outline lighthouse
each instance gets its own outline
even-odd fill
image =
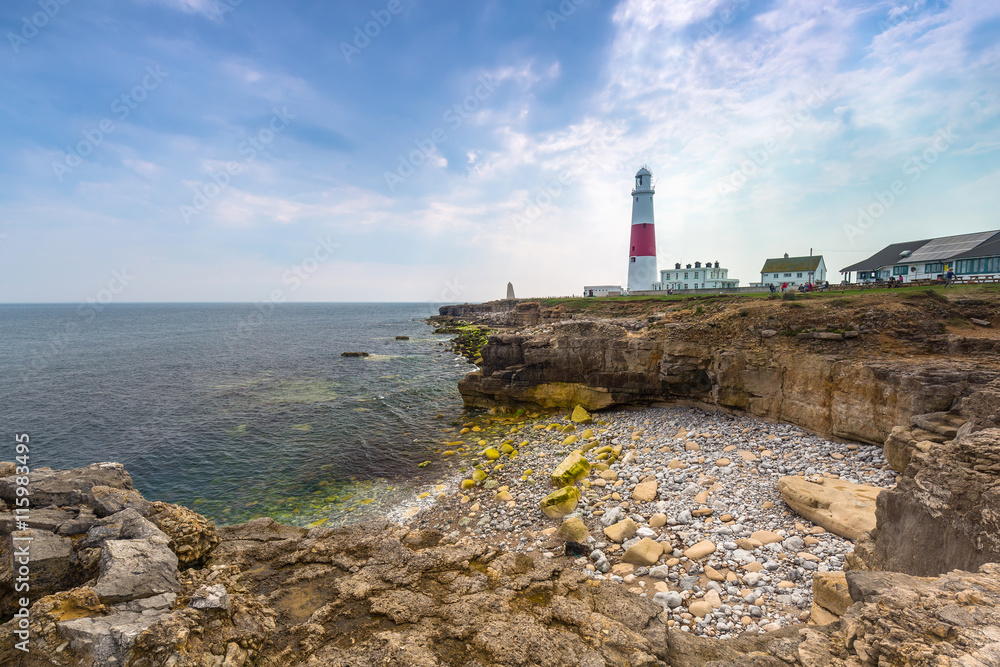
[[[657,268],[653,206],[653,196],[655,192],[651,182],[651,172],[644,166],[635,175],[635,187],[631,194],[633,198],[628,280],[628,289],[630,293],[637,290],[650,290],[657,279]]]

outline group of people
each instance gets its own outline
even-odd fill
[[[799,285],[798,289],[800,292],[825,291],[829,288],[829,281],[821,281],[819,282],[810,282]],[[779,290],[783,293],[785,293],[789,286],[788,282],[784,282],[777,288],[774,283],[769,283],[767,286],[772,294]]]

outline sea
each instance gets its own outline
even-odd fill
[[[145,498],[186,505],[223,526],[265,516],[296,525],[338,525],[395,512],[441,476],[435,452],[446,438],[442,431],[463,419],[463,407],[455,383],[473,368],[449,349],[447,335],[435,335],[423,319],[437,312],[432,304],[368,303],[332,304],[284,304],[158,304],[0,305],[0,460],[14,460],[16,434],[29,434],[31,468],[67,469],[105,461],[122,462]],[[368,351],[364,358],[341,357],[344,351]]]

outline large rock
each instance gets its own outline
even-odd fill
[[[184,568],[205,562],[219,541],[216,527],[199,513],[179,505],[160,502],[153,502],[147,518],[169,537],[169,546],[178,558],[180,567]],[[301,534],[296,531],[294,535]]]
[[[541,500],[539,505],[542,512],[550,518],[556,519],[560,519],[571,513],[575,510],[580,497],[580,492],[575,486],[568,486],[550,493]]]
[[[579,517],[569,517],[564,520],[562,524],[555,534],[556,537],[561,540],[582,543],[589,537],[589,531],[584,522]]]
[[[603,532],[612,542],[621,543],[629,539],[635,535],[637,531],[637,524],[630,518],[626,518],[605,528]]]
[[[556,467],[551,475],[551,481],[553,485],[558,488],[570,486],[587,476],[590,470],[590,462],[585,458],[580,450],[574,450]]]
[[[130,508],[98,520],[92,525],[87,534],[81,541],[80,546],[88,548],[100,548],[107,540],[142,539],[165,545],[169,543],[169,537],[151,522],[142,516],[137,510]]]
[[[656,477],[652,477],[640,483],[632,490],[632,499],[638,502],[650,502],[656,499],[658,490]]]
[[[660,558],[663,552],[664,548],[662,544],[647,537],[642,539],[628,548],[622,557],[623,562],[646,567],[654,565]]]
[[[814,573],[813,578],[813,608],[819,607],[830,616],[840,618],[853,603],[849,593],[845,572],[826,572],[824,573]]]
[[[975,570],[985,563],[1000,561],[1000,429],[987,429],[970,435],[952,444],[936,444],[926,453],[918,452],[895,488],[879,495],[876,508],[877,526],[869,539],[859,542],[850,563],[855,567],[902,572],[919,576],[934,576],[954,569]]]
[[[571,421],[578,424],[589,424],[593,422],[592,416],[581,405],[576,405],[573,410],[571,417]]]
[[[875,500],[884,489],[880,487],[854,484],[840,479],[830,478],[810,478],[795,476],[787,476],[778,479],[778,488],[786,502],[796,513],[831,532],[851,540],[856,540],[875,527]]]
[[[153,625],[167,617],[170,608],[176,599],[175,594],[165,594],[137,602],[117,605],[112,614],[104,616],[89,616],[57,622],[58,633],[66,639],[73,652],[86,660],[86,664],[98,667],[115,667],[125,664],[132,664],[129,654],[138,637]]]
[[[19,606],[19,597],[27,596],[33,599],[69,588],[80,583],[80,573],[74,568],[72,540],[43,530],[30,529],[13,532],[0,538],[0,615],[12,614]],[[19,571],[23,565],[30,571],[30,579],[26,582],[17,580],[24,575]],[[16,589],[18,583],[30,583],[30,594]]]
[[[147,516],[151,509],[152,504],[148,501],[137,491],[133,489],[125,489],[100,485],[90,488],[90,503],[93,511],[97,517],[106,517],[126,509],[133,509],[143,516]]]
[[[93,589],[102,601],[114,603],[146,598],[166,593],[178,593],[180,589],[177,558],[164,542],[145,539],[111,540],[103,543],[100,564],[100,576]]]
[[[698,560],[706,557],[714,553],[717,547],[714,543],[708,540],[702,540],[683,551],[683,555],[691,560]]]
[[[133,488],[132,479],[120,463],[98,463],[83,468],[59,471],[44,469],[35,470],[29,475],[32,507],[37,508],[52,506],[68,507],[72,506],[89,505],[92,497],[91,490],[97,486],[128,490]],[[0,499],[13,505],[17,486],[15,477],[2,477],[0,481]]]

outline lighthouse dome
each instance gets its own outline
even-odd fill
[[[653,194],[654,190],[652,186],[652,173],[644,166],[637,171],[635,178],[635,189],[633,192],[633,196],[637,193],[646,193]]]

